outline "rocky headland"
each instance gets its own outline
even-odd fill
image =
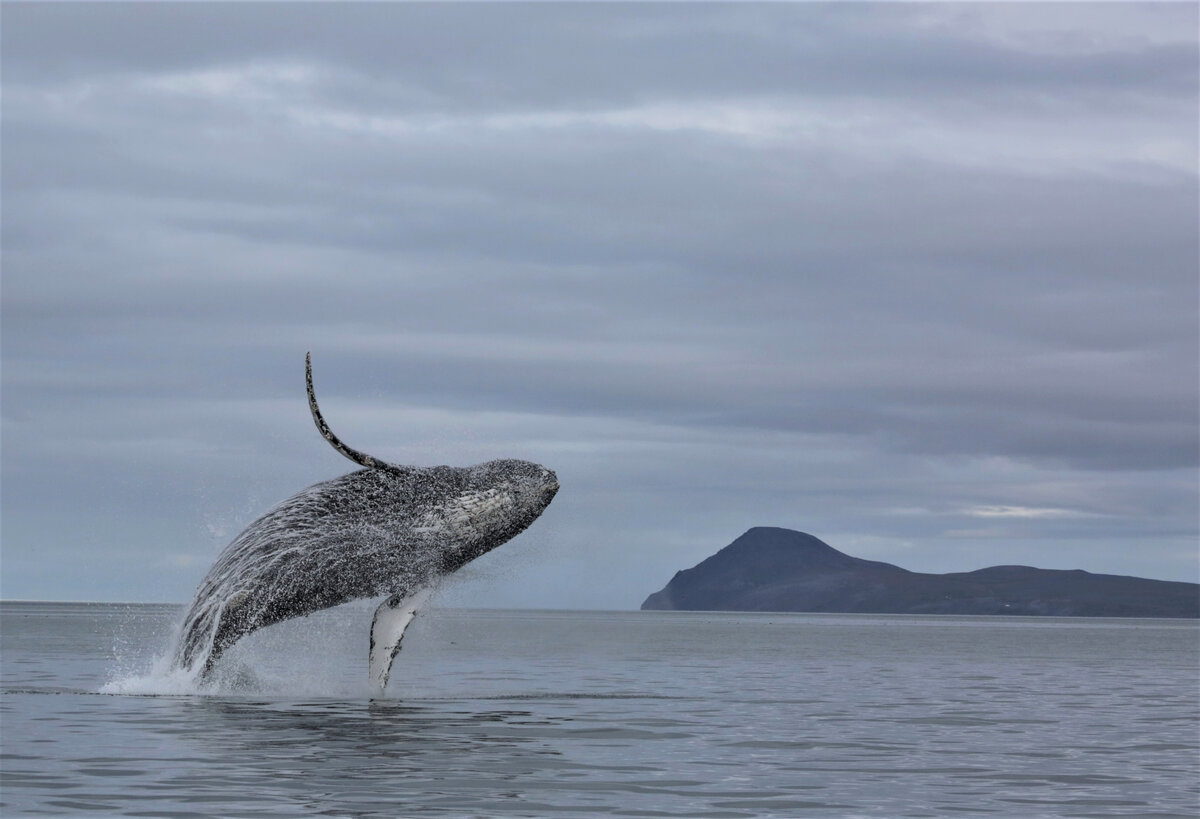
[[[857,558],[841,552],[809,534],[777,527],[755,527],[695,567],[678,572],[664,588],[650,595],[640,607],[644,610],[689,610],[936,614],[1146,617],[1200,617],[1200,584],[1091,573],[1081,570],[1051,570],[1022,566],[996,566],[969,572],[934,574],[913,572],[888,563]]]

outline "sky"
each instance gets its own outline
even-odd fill
[[[250,521],[295,491],[354,469],[316,434],[304,397],[304,352],[310,351],[324,417],[348,445],[396,463],[466,465],[508,456],[556,469],[562,490],[530,530],[466,568],[440,595],[445,605],[628,609],[754,525],[808,531],[845,553],[930,573],[1012,564],[1193,581],[1198,578],[1198,9],[1194,3],[1078,4],[5,4],[2,9],[2,598],[186,602],[221,549]]]

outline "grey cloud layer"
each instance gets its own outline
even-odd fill
[[[294,396],[297,352],[313,347],[328,391],[369,407],[361,436],[411,455],[416,431],[391,429],[386,413],[429,409],[419,433],[438,441],[466,434],[481,411],[509,418],[495,436],[564,460],[583,494],[562,496],[557,536],[578,553],[606,537],[664,568],[724,544],[711,532],[774,522],[856,536],[883,558],[921,538],[932,566],[957,545],[987,543],[984,561],[1001,562],[1033,543],[1095,542],[1097,570],[1128,566],[1128,543],[1154,537],[1163,545],[1145,574],[1180,574],[1179,539],[1194,536],[1197,447],[1197,55],[1194,6],[1055,7],[1053,26],[1009,7],[893,6],[73,5],[7,4],[4,33],[4,504],[30,538],[51,520],[53,471],[70,461],[65,439],[99,471],[140,472],[120,443],[195,455],[209,485],[217,485],[222,434],[254,448],[270,406]],[[289,453],[310,435],[300,419],[267,444],[279,472],[325,477]],[[77,475],[83,508],[146,507],[140,491],[105,489]],[[238,433],[208,429],[194,410],[215,393],[237,402]],[[161,504],[164,530],[187,502],[183,480]],[[548,427],[579,440],[537,441]],[[231,502],[238,475],[211,502]],[[282,474],[271,491],[295,489]]]
[[[453,8],[414,4],[405,5],[313,3],[301,12],[281,12],[270,7],[217,4],[179,8],[124,5],[114,9],[63,4],[48,10],[15,3],[6,15],[20,35],[5,45],[17,79],[93,75],[99,72],[173,72],[214,65],[258,61],[313,63],[354,71],[401,94],[364,97],[368,109],[385,111],[390,100],[406,111],[427,102],[444,111],[448,102],[470,108],[536,109],[664,96],[760,95],[774,92],[930,96],[942,91],[972,95],[996,87],[1006,90],[1140,89],[1187,94],[1194,86],[1194,43],[1183,33],[1169,39],[1151,36],[1154,25],[1130,35],[1101,11],[1082,11],[1035,46],[981,36],[986,27],[930,25],[953,10],[816,5],[773,8],[714,4],[703,7],[605,4],[582,8],[533,4]],[[1195,10],[1176,9],[1169,24],[1182,33]],[[1079,39],[1117,47],[1079,48]],[[1030,9],[1025,16],[1034,30],[1040,10]],[[1160,12],[1140,14],[1139,25]]]

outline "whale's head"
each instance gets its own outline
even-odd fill
[[[446,469],[444,481],[429,481],[426,486],[439,488],[437,502],[427,505],[413,526],[414,533],[424,534],[437,539],[443,547],[443,572],[451,571],[510,540],[538,518],[557,493],[559,486],[555,472],[538,464],[526,461],[505,459],[492,461],[466,468]]]
[[[311,414],[320,434],[342,455],[367,469],[371,476],[396,491],[397,507],[404,507],[410,514],[404,516],[409,534],[426,543],[434,541],[440,544],[442,572],[451,571],[506,542],[529,526],[551,502],[559,487],[555,473],[539,464],[515,459],[496,460],[465,468],[445,467],[414,468],[394,465],[346,446],[331,430],[318,409],[312,381],[311,359],[306,355],[306,383]]]

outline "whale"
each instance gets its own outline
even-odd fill
[[[556,473],[538,464],[516,459],[494,460],[468,467],[395,465],[348,447],[332,431],[320,412],[313,385],[311,353],[304,362],[309,409],[319,433],[336,451],[363,468],[301,490],[257,518],[228,544],[200,583],[180,629],[171,665],[202,681],[211,677],[221,655],[245,635],[273,624],[353,601],[386,596],[374,613],[368,646],[368,677],[373,684],[385,689],[405,630],[443,578],[522,533],[543,513],[559,489]]]

